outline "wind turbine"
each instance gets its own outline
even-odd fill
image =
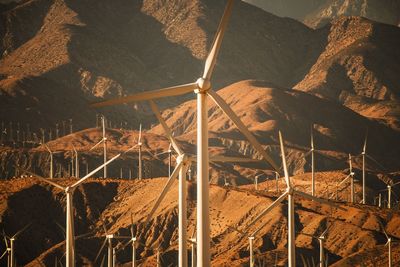
[[[398,242],[398,240],[393,240],[393,238],[388,236],[387,232],[386,232],[384,227],[380,221],[379,222],[379,223],[384,233],[386,238],[387,238],[387,242],[386,242],[385,246],[388,246],[388,266],[391,267],[393,262],[392,261],[392,254],[391,247],[393,242],[399,243]]]
[[[355,174],[352,169],[352,161],[351,154],[349,154],[349,174],[338,184],[337,185],[336,194],[338,194],[338,187],[342,185],[344,183],[349,179],[350,179],[350,195],[351,203],[354,203],[355,201],[354,181],[354,174]]]
[[[107,161],[107,139],[105,129],[105,118],[102,114],[101,118],[102,120],[102,139],[89,150],[90,151],[91,151],[97,147],[99,145],[103,143],[103,152],[104,162],[103,167],[104,165],[103,175],[104,177],[102,178],[107,178],[107,164],[105,164]]]
[[[208,142],[207,96],[209,96],[223,111],[233,122],[255,148],[267,161],[274,169],[278,170],[277,166],[265,151],[261,145],[245,126],[243,123],[224,100],[216,93],[211,88],[211,79],[224,34],[226,29],[233,5],[233,0],[229,0],[216,33],[210,52],[207,57],[203,75],[196,82],[157,90],[148,92],[143,92],[133,95],[96,103],[91,106],[96,107],[100,107],[139,101],[148,100],[185,94],[194,91],[197,95],[197,199],[197,266],[210,266],[211,259],[210,254],[210,231],[209,208],[209,171]]]
[[[313,125],[311,128],[311,154],[312,172],[312,196],[315,196],[315,169],[314,152],[314,142],[313,129]]]
[[[385,191],[387,190],[388,192],[388,203],[387,205],[388,209],[391,209],[391,197],[392,193],[395,193],[391,191],[393,190],[391,189],[395,186],[396,186],[400,184],[400,182],[395,183],[387,184],[387,189],[382,190],[380,191]]]
[[[87,179],[110,163],[122,155],[118,154],[112,158],[108,161],[101,165],[79,180],[73,184],[69,186],[65,187],[60,185],[59,184],[32,173],[30,173],[34,175],[40,180],[56,187],[64,191],[66,195],[66,267],[75,267],[75,258],[74,225],[73,200],[73,194],[75,189],[82,183]],[[29,173],[29,171],[25,171]]]
[[[3,231],[4,240],[6,245],[6,250],[0,258],[1,259],[7,252],[8,254],[8,266],[11,267],[16,267],[15,251],[15,247],[14,243],[19,235],[25,231],[31,224],[28,224],[20,230],[11,237],[7,236]],[[9,240],[9,246],[7,239]]]
[[[250,267],[254,267],[254,263],[253,246],[254,236],[250,236],[248,237],[249,241],[249,245],[250,257],[249,255],[250,259]]]
[[[324,232],[320,235],[319,236],[315,236],[310,234],[304,233],[300,233],[307,236],[309,236],[318,240],[319,241],[320,253],[319,252],[320,256],[319,265],[321,267],[325,267],[326,265],[326,261],[324,248],[326,239],[326,234],[329,228],[330,227],[327,227]]]
[[[48,146],[44,143],[43,144],[48,151],[50,155],[50,171],[49,178],[52,179],[53,179],[53,153]]]
[[[282,135],[279,130],[279,137],[281,150],[281,154],[283,167],[287,188],[285,192],[280,196],[269,206],[265,209],[252,221],[248,224],[242,232],[247,232],[248,229],[261,218],[268,213],[279,204],[287,197],[288,199],[288,266],[292,267],[296,266],[295,251],[295,227],[294,196],[297,195],[318,202],[330,205],[335,207],[340,208],[338,205],[327,200],[321,199],[300,191],[295,190],[290,180],[287,168],[286,160],[283,142]]]

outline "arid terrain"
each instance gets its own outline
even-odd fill
[[[54,180],[67,186],[77,180],[73,157],[75,148],[79,158],[79,178],[103,163],[103,147],[91,148],[103,139],[99,115],[105,115],[108,159],[122,153],[108,168],[108,176],[104,179],[102,169],[76,189],[74,194],[77,266],[101,266],[106,250],[96,257],[106,234],[129,236],[131,227],[137,239],[137,258],[141,266],[155,266],[159,253],[162,266],[177,266],[178,233],[177,182],[173,186],[149,223],[144,222],[168,177],[170,143],[147,103],[135,103],[96,109],[89,106],[94,102],[194,81],[201,73],[226,2],[222,0],[168,1],[154,0],[134,1],[120,0],[116,1],[24,0],[17,3],[0,4],[0,231],[9,236],[31,223],[16,241],[17,266],[57,266],[64,261],[66,196],[62,191],[40,181],[36,176],[50,177],[50,155],[46,146],[53,151]],[[399,6],[393,0],[379,6],[373,1],[304,1],[303,9],[296,8],[292,1],[271,2],[264,9],[236,0],[212,79],[213,88],[238,116],[278,166],[282,166],[278,132],[283,132],[289,173],[296,190],[311,192],[311,133],[314,143],[317,196],[338,203],[338,209],[296,196],[295,215],[297,266],[314,266],[319,260],[319,242],[306,234],[319,235],[329,226],[325,245],[329,266],[388,266],[388,250],[384,229],[393,240],[392,249],[393,266],[400,265],[400,215],[399,211],[400,179],[400,49]],[[255,232],[256,266],[284,266],[287,262],[287,201],[282,203],[243,234],[242,229],[285,190],[282,167],[276,173],[210,97],[207,104],[210,156],[230,156],[254,159],[248,163],[210,162],[210,205],[213,266],[249,266],[249,235]],[[196,96],[192,94],[155,100],[164,118],[185,154],[196,155]],[[192,162],[191,175],[188,179],[189,219],[188,236],[195,234],[196,206],[196,162]],[[124,246],[126,240],[114,241],[119,266],[130,266],[131,246]],[[366,205],[362,205],[362,154],[365,143]],[[355,178],[355,203],[350,202],[350,182],[341,183],[352,170]],[[138,179],[138,141],[141,126],[143,179]],[[387,185],[394,185],[390,210],[388,206]],[[171,151],[172,169],[176,166],[177,152]],[[3,241],[0,245],[0,256],[5,251]],[[0,260],[0,265],[6,265],[5,257]]]

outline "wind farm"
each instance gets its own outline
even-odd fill
[[[14,266],[252,266],[397,266],[400,262],[400,186],[400,112],[397,71],[400,67],[400,26],[387,17],[391,12],[376,8],[367,0],[364,6],[354,5],[344,13],[345,5],[323,20],[321,16],[330,5],[327,1],[304,2],[304,10],[292,11],[297,2],[286,0],[281,3],[231,0],[83,2],[28,0],[0,4],[2,16],[0,53],[0,200],[0,265]]]

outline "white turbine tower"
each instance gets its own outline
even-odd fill
[[[392,191],[393,187],[399,185],[400,183],[400,182],[395,183],[391,182],[392,183],[387,184],[387,189],[382,190],[380,191],[385,191],[387,190],[388,192],[388,198],[387,202],[388,200],[387,208],[391,209],[392,197],[392,193],[395,193],[393,192]]]
[[[196,82],[157,90],[119,98],[101,102],[91,105],[94,107],[100,107],[126,103],[148,100],[185,94],[194,91],[197,95],[197,266],[210,266],[211,259],[210,254],[210,232],[209,209],[209,171],[208,140],[207,95],[211,98],[233,122],[237,127],[246,137],[258,152],[271,164],[274,169],[278,169],[261,145],[245,126],[225,101],[216,93],[211,88],[211,78],[223,38],[233,6],[233,0],[229,0],[226,7],[209,54],[206,59],[204,71],[203,75]]]
[[[52,185],[64,191],[66,195],[66,267],[75,267],[75,245],[74,238],[75,240],[74,227],[74,223],[73,200],[73,193],[76,188],[87,179],[100,170],[104,168],[104,166],[109,164],[116,159],[122,155],[118,154],[112,158],[73,184],[69,186],[65,187],[58,184],[54,182],[39,176],[33,173],[30,173],[35,176],[42,181]],[[29,171],[25,171],[29,173]]]
[[[313,131],[313,127],[311,127],[311,154],[312,172],[312,196],[315,196],[315,167],[314,150],[314,140]]]
[[[79,179],[79,172],[80,174],[79,163],[78,152],[75,147],[76,146],[72,145],[75,157],[75,177]]]
[[[268,213],[280,203],[287,197],[288,199],[288,266],[292,267],[296,266],[295,251],[295,225],[294,196],[296,195],[322,203],[330,205],[335,207],[340,208],[338,205],[327,200],[321,199],[300,191],[295,190],[290,180],[286,163],[286,160],[283,142],[281,132],[279,132],[279,136],[281,151],[282,161],[285,178],[285,180],[287,187],[286,191],[280,196],[269,206],[265,209],[252,221],[246,226],[243,232],[247,232],[248,229],[261,218]],[[260,230],[258,229],[256,232]]]
[[[8,265],[6,266],[12,267],[16,267],[15,248],[15,242],[18,236],[26,230],[31,224],[28,224],[20,230],[11,237],[8,236],[3,232],[4,239],[6,247],[6,250],[0,258],[0,259],[4,257],[7,252],[8,254]],[[8,245],[8,241],[9,239],[9,243]]]
[[[104,177],[102,178],[107,178],[107,164],[105,164],[107,161],[107,140],[105,128],[105,117],[103,116],[101,116],[102,120],[102,139],[89,150],[90,151],[91,151],[97,147],[98,145],[103,144],[103,153],[104,163],[103,175]]]
[[[138,179],[141,180],[142,178],[142,146],[141,138],[142,134],[142,125],[140,124],[139,134],[138,141]]]
[[[362,204],[366,204],[366,177],[365,168],[366,168],[365,164],[366,150],[367,143],[368,131],[367,133],[364,142],[362,154]]]
[[[50,167],[49,178],[52,179],[53,179],[53,153],[48,146],[45,143],[43,144],[48,151],[50,155]]]

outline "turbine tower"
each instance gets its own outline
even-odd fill
[[[142,178],[142,146],[141,138],[142,134],[142,124],[140,124],[139,132],[138,143],[138,179],[141,180]]]
[[[295,190],[290,180],[287,167],[282,135],[279,131],[279,137],[281,150],[281,154],[283,167],[287,188],[285,192],[280,196],[270,205],[265,209],[252,221],[248,224],[242,232],[247,232],[249,228],[261,218],[268,213],[280,203],[287,197],[288,199],[288,266],[292,267],[296,266],[295,251],[295,225],[294,196],[297,195],[307,199],[310,199],[320,203],[324,203],[337,208],[341,208],[336,204],[330,201],[318,198],[303,192]],[[259,231],[259,228],[255,233]],[[254,236],[254,234],[251,235]]]
[[[103,163],[104,161],[103,167],[104,165],[103,174],[103,178],[107,178],[107,164],[105,164],[107,161],[107,139],[105,129],[105,118],[102,114],[101,118],[102,122],[102,139],[89,150],[90,151],[91,151],[97,147],[98,145],[103,144]]]
[[[48,151],[50,155],[50,167],[49,178],[52,179],[53,179],[53,153],[48,146],[44,143],[43,144]]]
[[[197,266],[210,266],[211,261],[210,252],[210,231],[209,208],[209,171],[208,142],[207,98],[210,97],[233,122],[254,147],[267,161],[275,170],[278,170],[277,166],[265,151],[261,145],[245,126],[243,123],[224,100],[216,93],[211,88],[211,79],[212,75],[223,38],[233,6],[233,0],[229,0],[224,11],[222,18],[217,30],[210,52],[207,57],[203,75],[196,82],[157,90],[148,92],[144,92],[133,95],[100,102],[91,105],[94,107],[101,107],[126,103],[135,102],[185,94],[194,91],[197,95],[197,240]]]
[[[366,204],[366,182],[365,177],[366,179],[365,166],[366,168],[365,164],[366,150],[367,143],[368,131],[365,137],[362,154],[362,204]]]

